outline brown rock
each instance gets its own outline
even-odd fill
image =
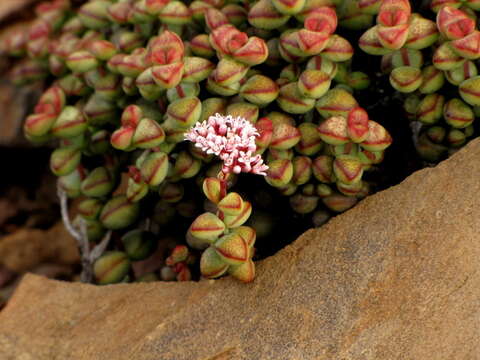
[[[33,275],[26,276],[8,305],[0,314],[0,359],[107,359],[174,360],[267,359],[401,360],[480,359],[480,180],[480,138],[437,167],[420,171],[397,186],[368,198],[353,209],[333,219],[320,229],[308,231],[294,243],[274,256],[258,264],[258,276],[254,283],[245,286],[229,278],[195,283],[148,283],[99,287],[46,280]]]
[[[0,146],[32,146],[23,136],[23,124],[26,117],[30,112],[41,94],[42,88],[42,84],[38,83],[28,86],[17,87],[8,81],[0,81],[0,109],[2,116],[0,123]]]
[[[44,262],[53,261],[58,264],[74,264],[79,262],[79,258],[77,246],[75,241],[68,233],[65,229],[62,223],[59,223],[47,231],[34,229],[21,229],[10,235],[5,236],[0,239],[0,264],[15,272],[22,272],[27,271]]]
[[[2,0],[0,3],[0,22],[1,22],[7,18],[15,14],[17,14],[30,5],[34,4],[35,3],[40,1],[38,0]]]

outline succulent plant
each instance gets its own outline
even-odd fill
[[[212,279],[227,274],[247,283],[255,277],[256,238],[275,231],[276,227],[256,210],[268,213],[277,193],[286,199],[280,212],[291,218],[309,219],[311,225],[320,226],[333,215],[347,210],[374,190],[380,176],[379,167],[394,140],[387,127],[390,109],[369,111],[384,100],[370,97],[372,90],[384,82],[390,86],[387,101],[402,101],[406,128],[412,124],[412,136],[419,156],[431,164],[454,152],[479,132],[474,120],[480,112],[480,79],[476,62],[480,57],[480,32],[476,29],[475,12],[480,10],[478,0],[431,0],[429,10],[407,0],[214,0],[192,1],[142,0],[94,0],[87,1],[51,0],[37,6],[35,20],[0,36],[0,52],[19,59],[11,73],[12,80],[19,85],[43,80],[48,86],[24,124],[25,137],[36,143],[54,142],[49,168],[59,177],[58,186],[71,198],[81,198],[77,209],[90,242],[97,243],[108,230],[121,241],[109,244],[107,252],[94,263],[95,279],[101,284],[134,279],[136,262],[153,260],[158,252],[164,256],[153,273],[137,276],[141,279],[188,280],[201,276]],[[360,53],[378,60],[378,68],[361,68]],[[350,42],[359,44],[361,51],[356,53]],[[264,180],[243,173],[262,175]]]

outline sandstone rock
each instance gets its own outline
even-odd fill
[[[290,246],[258,264],[258,276],[253,284],[243,285],[229,278],[195,283],[150,283],[99,287],[46,280],[32,275],[26,276],[8,305],[0,314],[0,359],[88,359],[191,360],[250,359],[407,360],[480,359],[480,180],[480,139],[478,139],[435,168],[419,171],[397,186],[368,198],[353,209],[333,219],[320,229],[308,231]]]
[[[0,146],[32,146],[23,136],[23,124],[26,117],[30,112],[41,94],[42,88],[42,84],[38,83],[23,87],[14,86],[11,82],[5,80],[0,82],[0,107],[2,115],[0,122]]]
[[[79,262],[79,258],[77,246],[75,241],[68,233],[61,222],[46,231],[35,229],[21,229],[12,234],[0,238],[0,264],[13,271],[20,273],[31,269],[39,264],[50,261],[53,261],[58,264],[74,264]]]
[[[40,0],[2,0],[0,3],[0,22],[4,20],[10,16],[14,14],[18,14],[20,12],[28,6],[33,4],[39,1]]]

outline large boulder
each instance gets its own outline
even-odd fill
[[[480,359],[480,140],[476,140],[437,167],[417,172],[399,185],[370,197],[348,212],[333,219],[321,229],[308,231],[290,246],[258,264],[258,276],[253,284],[243,285],[229,278],[195,283],[154,283],[107,286],[102,287],[58,282],[31,275],[25,277],[9,304],[0,314],[0,359],[160,359],[165,360],[276,359],[327,359],[331,360],[408,359],[470,359]]]

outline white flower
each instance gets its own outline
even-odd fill
[[[194,142],[196,147],[198,147],[208,154],[216,154],[224,163],[222,170],[223,174],[234,173],[247,172],[265,176],[268,166],[263,163],[263,158],[259,155],[253,155],[256,150],[255,138],[259,136],[257,129],[248,121],[241,117],[223,116],[217,113],[213,116],[211,116],[205,121],[196,123],[185,135],[185,139]]]

